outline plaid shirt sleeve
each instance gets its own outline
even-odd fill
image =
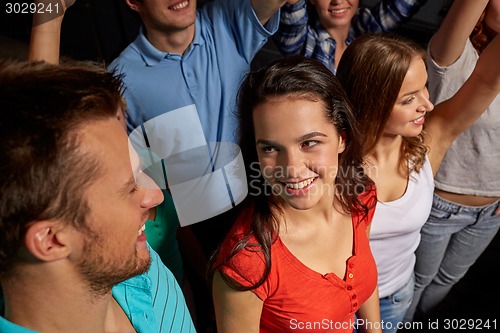
[[[306,0],[299,0],[295,5],[286,4],[281,8],[280,25],[278,30],[274,36],[274,40],[277,47],[283,55],[293,55],[304,54],[309,27],[308,26],[308,16],[306,8]]]
[[[356,37],[364,33],[386,32],[396,28],[411,18],[428,0],[382,0],[371,9],[365,8],[360,9],[354,19],[353,27]]]

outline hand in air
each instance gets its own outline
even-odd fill
[[[40,25],[53,20],[57,19],[62,22],[63,17],[67,9],[73,5],[76,0],[35,0],[33,5],[35,5],[32,12],[33,14],[33,26]]]

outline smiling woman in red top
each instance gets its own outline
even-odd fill
[[[372,332],[380,332],[376,268],[368,243],[369,227],[376,198],[373,183],[363,170],[363,153],[351,107],[342,88],[333,74],[318,62],[301,57],[283,59],[247,76],[240,89],[239,98],[240,142],[249,182],[249,194],[237,221],[213,259],[214,265],[213,295],[219,332],[353,332],[354,313],[368,325],[360,328]]]

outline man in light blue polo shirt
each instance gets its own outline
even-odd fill
[[[149,149],[164,162],[164,171],[156,181],[170,189],[181,225],[189,225],[215,216],[233,207],[243,200],[247,193],[246,178],[237,145],[237,120],[235,114],[235,100],[240,82],[249,69],[253,57],[277,29],[279,21],[279,8],[287,1],[283,0],[217,0],[204,5],[201,9],[196,10],[196,0],[175,1],[137,0],[125,0],[130,8],[138,13],[143,23],[138,36],[107,68],[124,74],[125,96],[127,103],[127,125],[132,141],[138,150]]]
[[[122,113],[121,80],[103,69],[78,65],[51,65],[46,63],[0,61],[0,96],[4,112],[0,120],[0,264],[0,332],[19,333],[47,332],[59,333],[139,332],[143,333],[166,332],[185,333],[196,332],[181,291],[175,279],[147,243],[144,230],[151,209],[162,202],[163,194],[147,175],[134,173],[140,168],[138,155],[129,148],[128,138],[116,114]]]
[[[127,126],[131,139],[137,150],[150,149],[162,162],[156,182],[164,188],[169,187],[181,225],[185,226],[203,221],[192,229],[198,237],[206,256],[210,256],[232,221],[232,216],[221,215],[242,201],[248,192],[245,171],[237,143],[237,120],[235,114],[235,101],[240,82],[249,70],[252,59],[278,27],[279,19],[279,8],[287,1],[283,0],[216,0],[208,3],[198,10],[196,0],[159,1],[155,0],[125,0],[129,7],[139,14],[143,24],[138,36],[107,68],[124,74],[125,91],[124,95],[127,102]]]
[[[185,118],[194,124],[177,124],[184,130],[176,133],[176,141],[190,140],[194,131],[198,131],[198,120],[201,124],[203,133],[207,142],[235,142],[236,134],[236,121],[234,115],[235,100],[240,82],[250,67],[250,63],[255,55],[277,29],[279,21],[278,8],[284,4],[285,0],[217,0],[207,4],[196,12],[196,0],[177,1],[125,0],[131,9],[138,13],[143,23],[138,37],[110,64],[109,68],[125,74],[124,80],[126,88],[125,95],[127,103],[127,125],[130,132],[147,121],[165,113],[194,104],[197,111],[197,119]]]

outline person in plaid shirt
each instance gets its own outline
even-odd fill
[[[274,36],[275,43],[283,55],[303,55],[307,57],[317,59],[335,74],[338,63],[344,51],[351,42],[363,33],[384,32],[394,29],[411,18],[428,0],[383,0],[371,9],[358,7],[360,0],[296,0],[296,2],[290,1],[282,7],[279,30]]]

